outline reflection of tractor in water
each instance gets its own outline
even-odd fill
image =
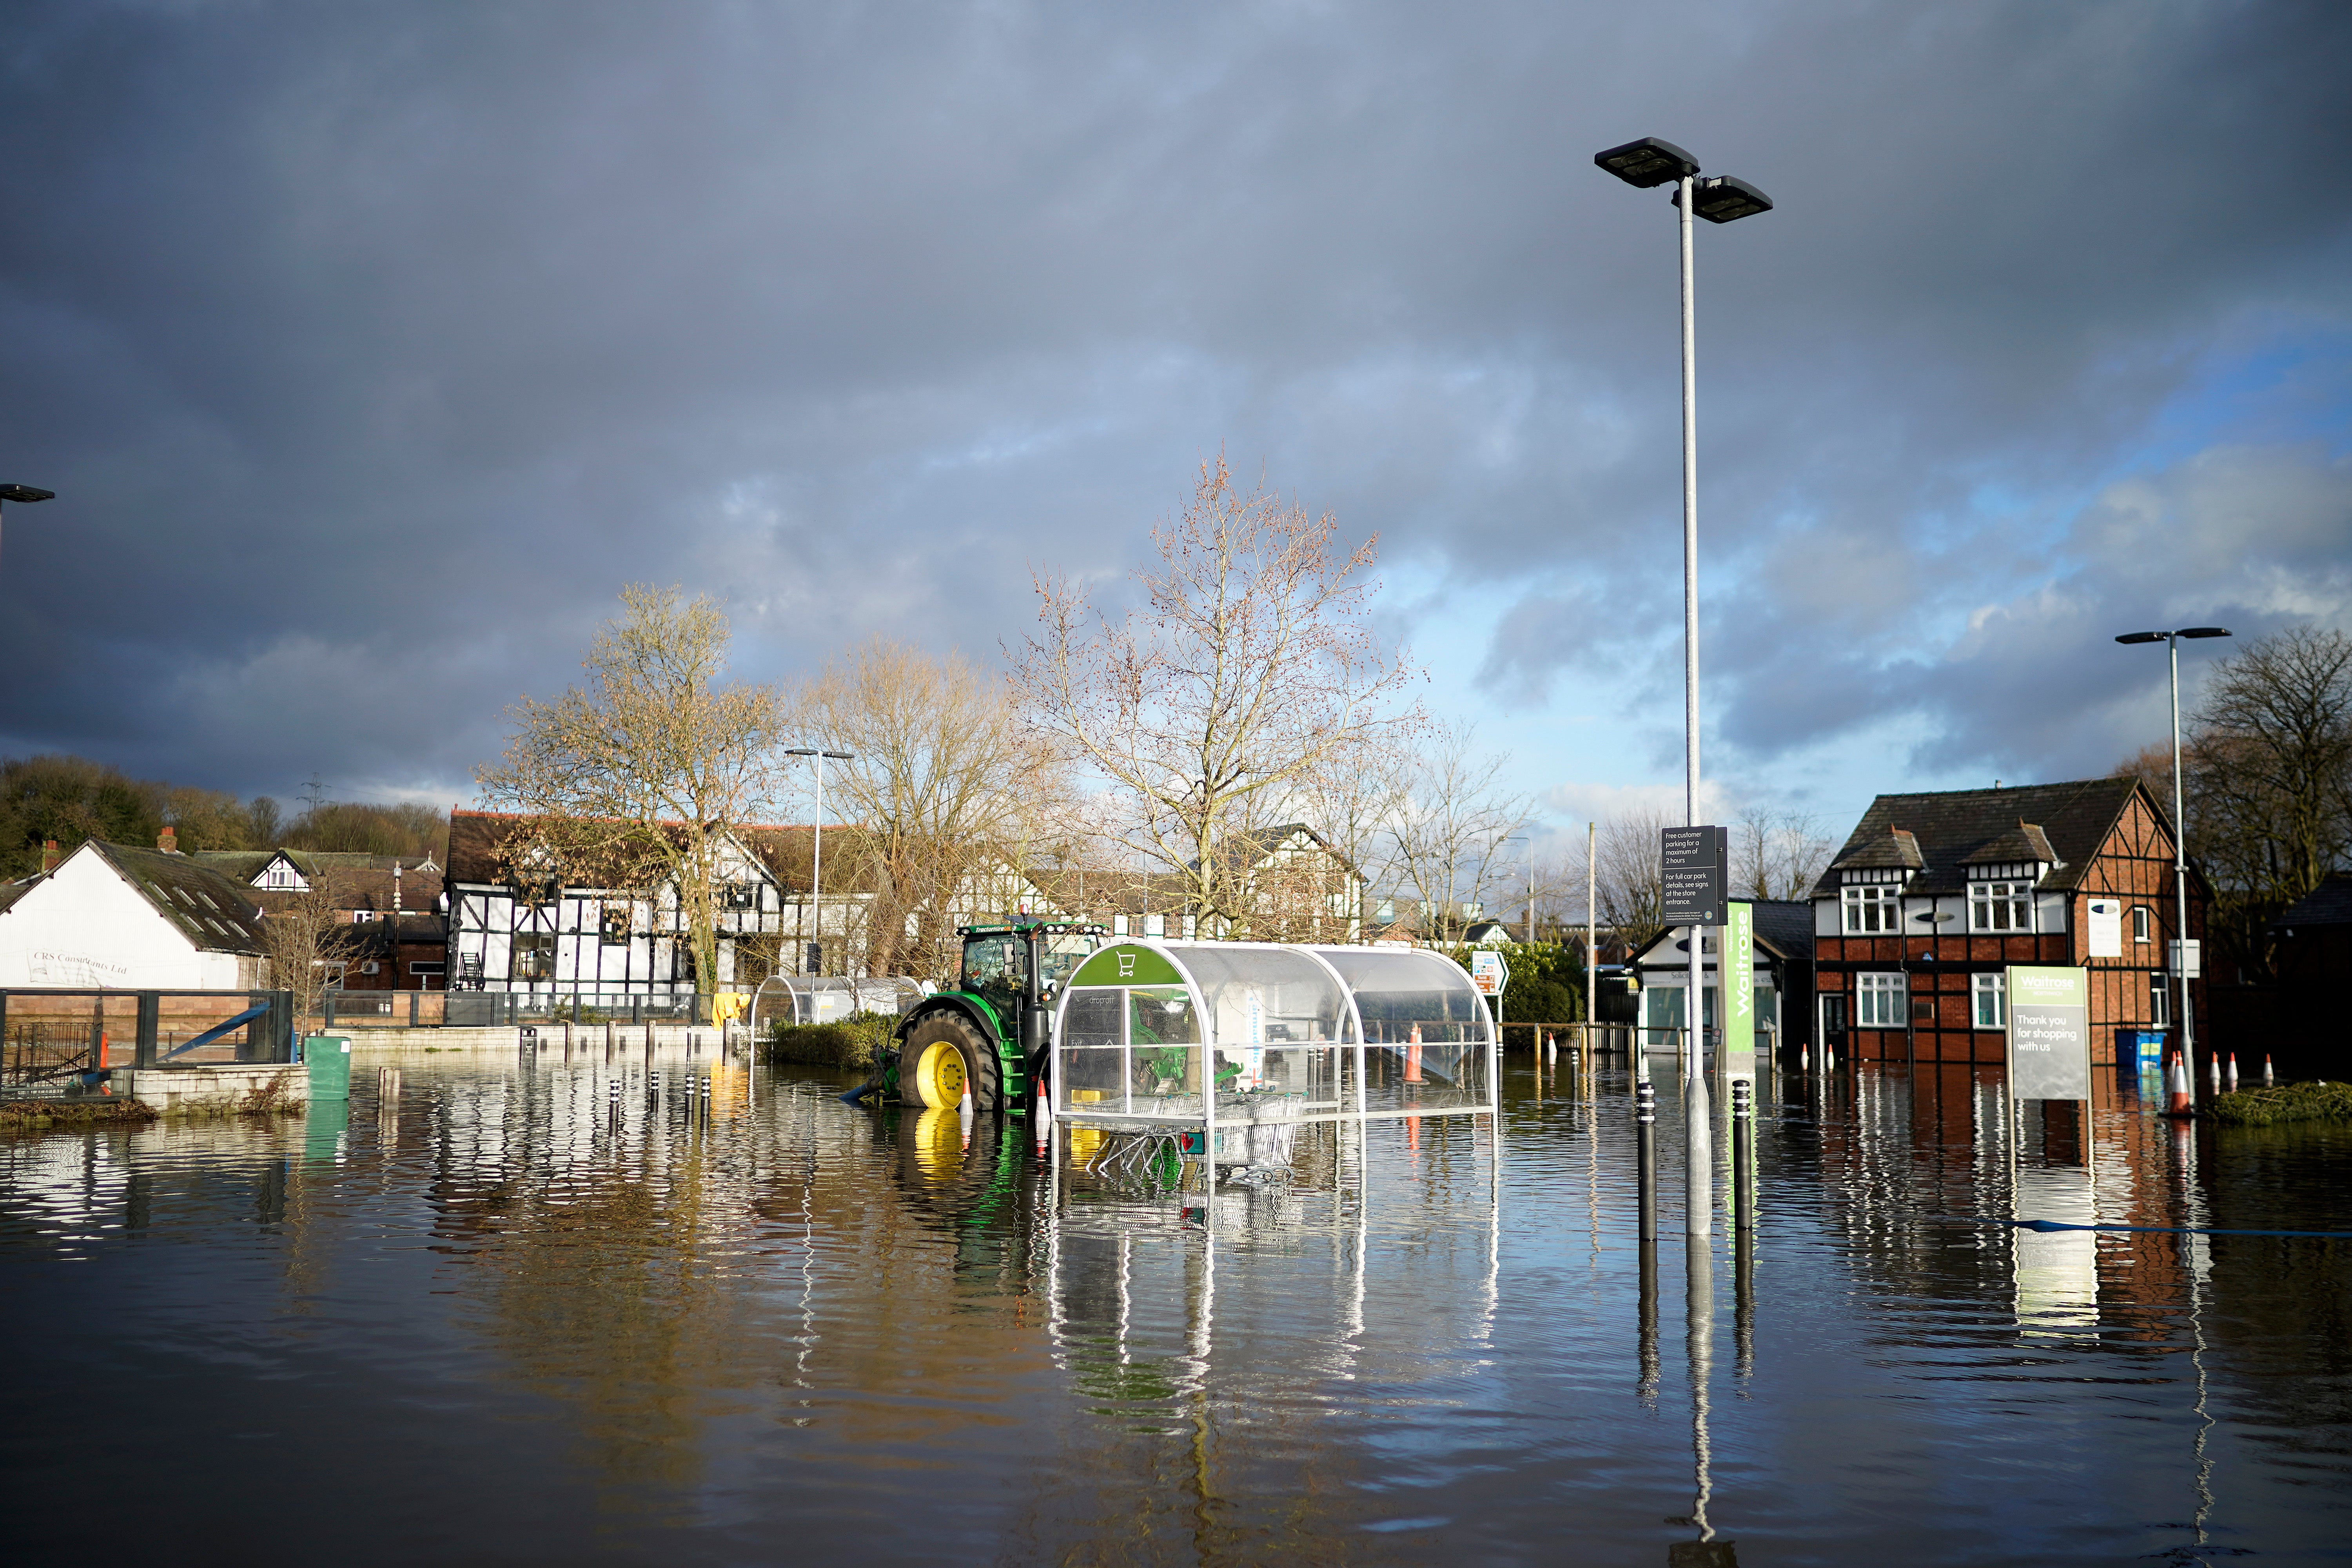
[[[1055,994],[1104,933],[1097,925],[1024,921],[1007,924],[962,928],[962,968],[955,988],[932,994],[910,1010],[897,1030],[899,1046],[895,1061],[885,1064],[869,1089],[909,1105],[952,1111],[969,1090],[975,1110],[1024,1110],[1043,1071],[1049,1044],[1049,1007]]]

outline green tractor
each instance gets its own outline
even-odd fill
[[[1019,920],[1012,923],[960,928],[963,960],[956,987],[928,996],[907,1015],[895,1032],[900,1043],[895,1062],[886,1065],[876,1084],[883,1099],[929,1109],[956,1110],[968,1088],[975,1110],[1024,1111],[1043,1069],[1049,1043],[1049,1007],[1059,990],[1105,934],[1100,925]]]

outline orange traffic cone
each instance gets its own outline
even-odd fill
[[[2265,1088],[2273,1087],[2274,1082],[2273,1073],[2271,1056],[2265,1054],[2263,1080]]]
[[[2187,1066],[2177,1052],[2169,1058],[2168,1067],[2168,1106],[2166,1114],[2170,1117],[2184,1119],[2193,1116],[2191,1082]]]
[[[1422,1073],[1423,1038],[1421,1026],[1416,1023],[1412,1028],[1407,1044],[1404,1081],[1408,1083],[1420,1083],[1423,1081]]]

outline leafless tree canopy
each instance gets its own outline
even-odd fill
[[[853,760],[828,764],[827,787],[862,831],[842,837],[842,853],[868,861],[855,868],[857,881],[873,889],[859,945],[873,973],[936,975],[954,968],[956,914],[1003,872],[1024,873],[1040,857],[1058,860],[1076,832],[1067,763],[1019,720],[1005,685],[953,653],[943,660],[879,637],[829,666],[800,693],[797,727],[809,743],[854,753]]]
[[[1192,501],[1178,521],[1153,529],[1160,565],[1137,574],[1146,603],[1117,622],[1098,615],[1082,586],[1065,576],[1037,577],[1040,630],[1013,653],[1017,700],[1033,728],[1113,784],[1132,809],[1117,831],[1125,848],[1182,881],[1187,901],[1209,930],[1245,928],[1252,903],[1251,857],[1229,852],[1228,841],[1260,826],[1305,778],[1350,764],[1411,722],[1393,711],[1413,675],[1382,649],[1367,621],[1365,573],[1374,560],[1374,541],[1339,556],[1333,517],[1315,518],[1263,489],[1242,495],[1222,458],[1202,466]]]
[[[2252,978],[2267,977],[2272,961],[2265,924],[2277,911],[2315,889],[2329,871],[2352,858],[2352,639],[2342,633],[2304,626],[2255,642],[2219,665],[2187,727],[2183,755],[2189,847],[2215,893],[2212,937]],[[2169,746],[2158,742],[2116,771],[2140,773],[2170,813]]]
[[[771,687],[722,682],[731,635],[723,610],[707,596],[685,602],[679,590],[632,585],[622,591],[624,613],[600,631],[583,664],[589,679],[550,702],[524,697],[509,713],[515,728],[500,763],[477,770],[486,803],[531,816],[533,827],[509,843],[509,869],[522,877],[543,877],[570,868],[573,881],[642,890],[667,879],[680,899],[699,989],[715,986],[724,829],[761,816],[776,795],[776,750],[782,737],[782,705]]]
[[[1731,885],[1735,895],[1760,900],[1794,900],[1807,899],[1836,847],[1822,831],[1819,819],[1811,814],[1759,806],[1743,811],[1731,833]]]
[[[289,992],[299,1031],[303,1021],[318,1012],[330,980],[359,952],[361,934],[328,883],[320,879],[305,889],[276,898],[258,927],[264,951],[269,961],[273,985]]]
[[[1524,881],[1524,867],[1511,862],[1503,847],[1529,819],[1531,802],[1503,788],[1498,781],[1508,754],[1476,755],[1469,725],[1440,726],[1403,769],[1400,788],[1395,792],[1390,826],[1392,870],[1398,885],[1418,902],[1424,940],[1454,941],[1466,922],[1470,905],[1484,910]]]

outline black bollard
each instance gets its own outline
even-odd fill
[[[1638,1243],[1638,1361],[1637,1393],[1645,1401],[1654,1400],[1659,1380],[1657,1247],[1654,1239],[1645,1238]]]
[[[1733,1146],[1732,1152],[1735,1222],[1737,1230],[1751,1230],[1755,1223],[1755,1203],[1753,1157],[1754,1105],[1752,1085],[1746,1079],[1736,1079],[1732,1085]]]
[[[1646,1078],[1637,1085],[1635,1110],[1638,1157],[1639,1237],[1645,1245],[1656,1242],[1655,1101],[1654,1086]]]

